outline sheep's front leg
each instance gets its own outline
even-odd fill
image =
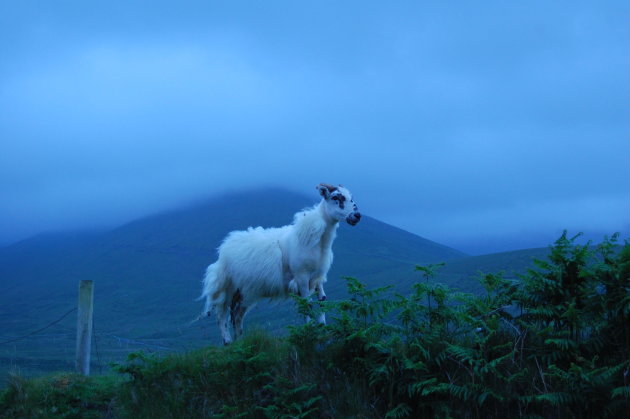
[[[317,290],[318,300],[321,301],[325,301],[326,299],[326,295],[324,291],[323,284],[325,280],[326,279],[322,278],[318,280],[317,285]],[[324,314],[323,312],[319,314],[317,321],[321,324],[326,324],[326,319],[325,312]]]
[[[317,288],[318,300],[321,301],[323,301],[327,299],[326,295],[324,291],[323,284],[325,281],[324,279],[320,279],[319,281],[318,279]]]
[[[311,290],[309,284],[309,280],[308,276],[304,275],[300,275],[295,277],[293,286],[297,288],[298,294],[300,297],[305,298],[310,301]],[[310,316],[306,316],[306,320],[307,324],[310,320]]]

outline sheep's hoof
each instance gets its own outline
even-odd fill
[[[319,301],[325,301],[327,297],[325,295],[323,296],[318,298]]]

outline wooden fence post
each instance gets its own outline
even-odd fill
[[[77,335],[76,358],[76,371],[81,374],[85,375],[89,375],[93,319],[93,281],[89,280],[81,280],[79,284],[78,307]]]

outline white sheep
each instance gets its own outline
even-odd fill
[[[244,316],[260,299],[286,297],[292,293],[308,298],[315,290],[320,301],[326,298],[323,286],[333,259],[332,246],[339,223],[342,219],[353,226],[359,222],[361,217],[349,191],[341,185],[337,187],[322,183],[316,187],[322,197],[321,202],[309,209],[296,213],[292,224],[278,228],[250,228],[246,231],[234,231],[228,234],[218,250],[218,260],[207,268],[203,283],[202,298],[207,298],[203,315],[210,315],[211,311],[215,311],[224,344],[229,344],[232,340],[227,322],[231,319],[236,339],[241,335]],[[317,321],[325,323],[325,317],[322,313]]]

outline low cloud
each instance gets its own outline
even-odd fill
[[[628,230],[630,171],[625,161],[630,152],[628,112],[630,107],[629,60],[625,50],[629,32],[616,6],[491,4],[453,10],[443,5],[427,6],[410,2],[388,7],[374,4],[338,5],[333,14],[326,6],[211,6],[200,3],[189,11],[158,4],[150,9],[124,4],[127,14],[115,14],[105,7],[89,8],[73,3],[53,9],[5,5],[1,47],[5,58],[0,66],[0,197],[0,243],[8,243],[41,231],[113,225],[203,196],[260,185],[278,185],[309,194],[317,182],[343,183],[352,189],[364,212],[437,241],[471,250],[476,237],[497,237],[484,250],[548,243],[540,238],[560,229]]]

